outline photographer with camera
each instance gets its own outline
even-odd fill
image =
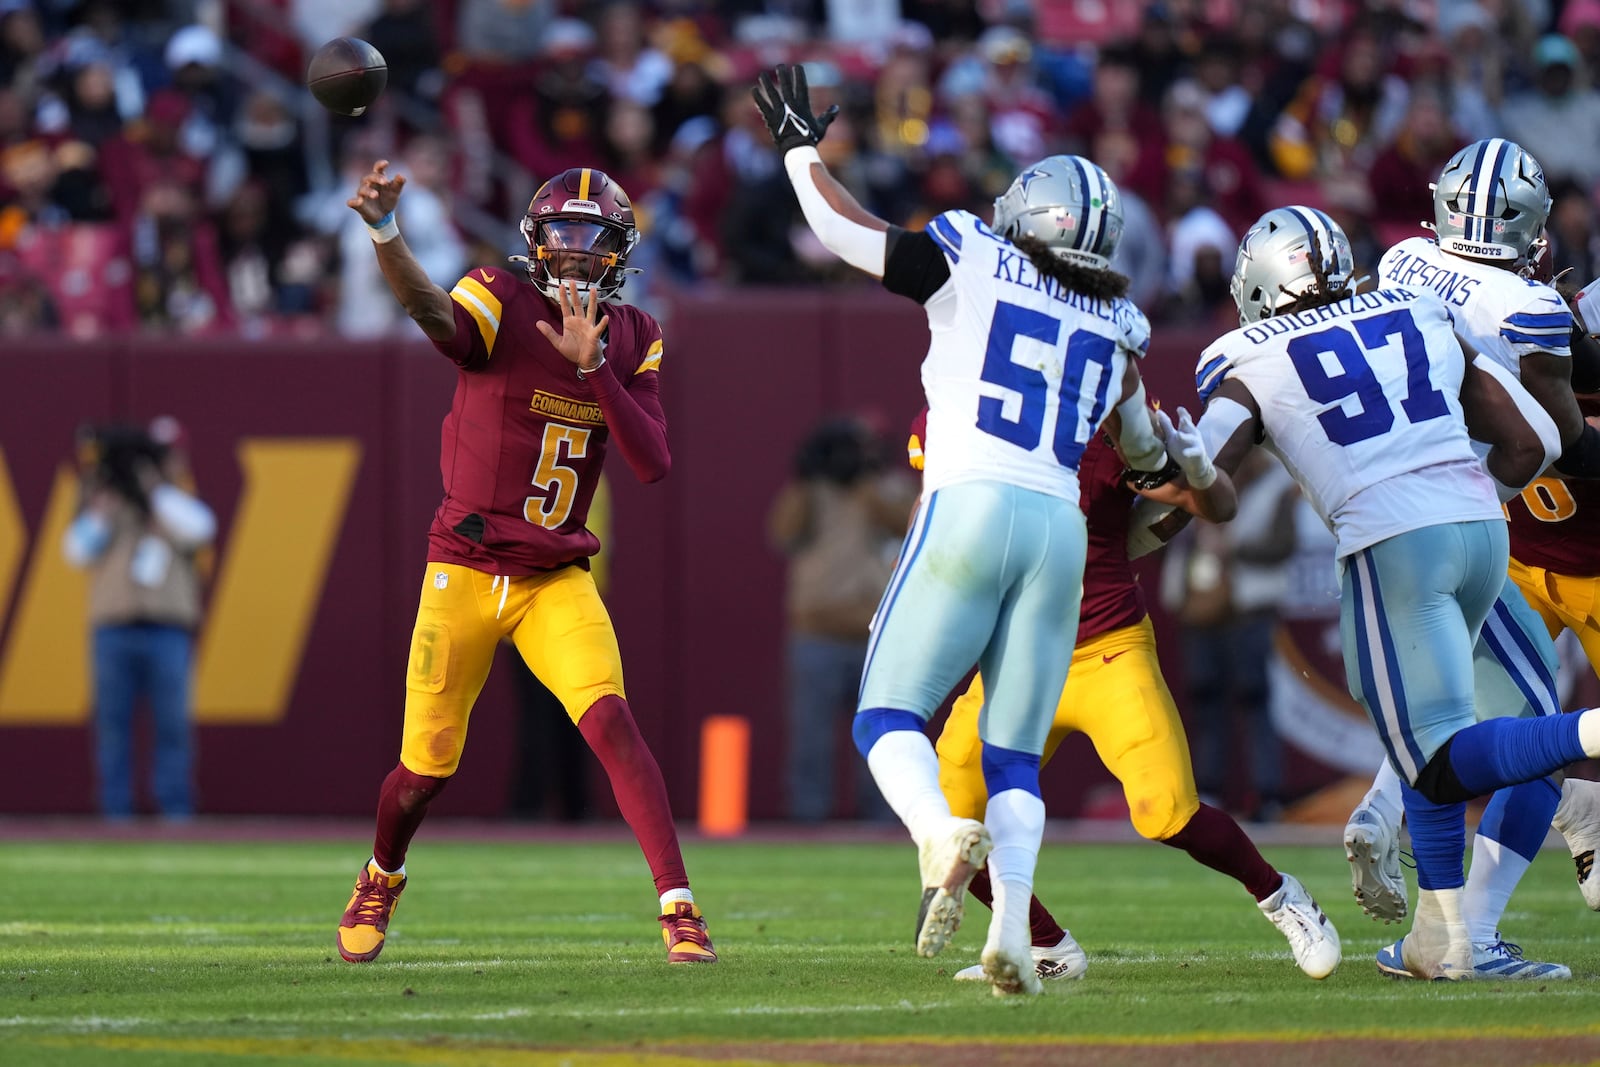
[[[863,417],[843,416],[824,420],[812,430],[795,454],[792,475],[772,505],[768,519],[770,544],[788,557],[787,604],[788,752],[791,819],[812,822],[827,819],[834,809],[833,777],[837,734],[851,722],[867,649],[869,624],[892,571],[918,488],[891,457],[883,438]],[[860,817],[887,818],[888,811],[862,760],[856,760],[855,814]]]
[[[132,731],[135,708],[142,694],[149,706],[153,722],[152,792],[161,815],[178,820],[193,815],[190,704],[192,647],[202,605],[196,555],[214,539],[216,524],[212,511],[184,487],[189,481],[185,431],[174,418],[162,415],[145,430],[120,426],[82,428],[79,435],[81,505],[64,538],[63,551],[70,565],[90,571],[89,614],[92,636],[100,812],[108,818],[128,818],[134,814],[132,779]]]

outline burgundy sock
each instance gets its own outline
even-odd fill
[[[641,736],[626,701],[617,696],[606,696],[595,702],[579,720],[580,731],[606,770],[621,814],[635,834],[653,875],[658,893],[689,886],[663,778],[655,758]]]
[[[1161,842],[1185,851],[1198,862],[1237,880],[1259,901],[1271,896],[1282,884],[1282,876],[1264,858],[1239,825],[1223,811],[1202,803],[1194,816],[1179,832]]]
[[[1038,947],[1053,947],[1060,943],[1066,934],[1035,894],[1030,901],[1030,929],[1032,945]],[[968,889],[969,895],[991,910],[993,906],[993,892],[987,868],[983,868],[976,873]]]
[[[385,871],[396,872],[403,866],[410,842],[425,816],[430,801],[443,790],[449,779],[417,775],[398,763],[384,781],[380,791],[373,856],[378,865]]]

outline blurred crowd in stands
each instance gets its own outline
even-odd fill
[[[1117,265],[1133,278],[1135,298],[1160,321],[1227,322],[1233,313],[1226,289],[1238,236],[1262,210],[1283,202],[1310,202],[1336,214],[1367,264],[1432,213],[1428,183],[1457,146],[1488,135],[1513,137],[1542,161],[1556,201],[1549,223],[1556,266],[1600,275],[1595,192],[1600,173],[1600,0],[453,0],[0,0],[0,336],[52,329],[83,337],[137,329],[197,334],[382,336],[410,328],[379,278],[366,235],[344,201],[374,159],[387,156],[409,177],[400,215],[405,235],[436,282],[519,250],[516,221],[540,179],[571,165],[603,166],[633,196],[645,234],[629,299],[649,303],[686,286],[860,284],[813,240],[747,93],[756,71],[782,61],[805,61],[815,104],[843,108],[820,149],[833,170],[873,212],[911,228],[952,207],[983,214],[1021,166],[1054,151],[1089,154],[1121,184],[1127,228]],[[360,120],[327,117],[302,90],[303,69],[316,46],[346,32],[369,39],[388,58],[389,92]]]

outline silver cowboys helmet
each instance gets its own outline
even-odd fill
[[[1437,182],[1432,185],[1435,215],[1434,228],[1442,251],[1520,268],[1536,260],[1543,247],[1543,232],[1552,203],[1543,170],[1531,154],[1513,142],[1495,137],[1465,146],[1447,162]]]
[[[1318,291],[1335,292],[1351,286],[1355,269],[1349,238],[1325,212],[1304,206],[1289,206],[1268,211],[1250,228],[1240,245],[1230,286],[1242,326],[1270,317],[1285,306]]]
[[[1120,194],[1116,186],[1100,167],[1084,157],[1057,155],[1042,160],[1023,170],[995,203],[993,229],[1004,237],[1030,236],[1041,241],[1059,257],[1098,269],[1106,269],[1122,237],[1123,219]]]

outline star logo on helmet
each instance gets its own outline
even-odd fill
[[[1033,167],[1019,175],[1017,180],[1020,184],[1022,192],[1026,194],[1032,181],[1049,176],[1048,172],[1037,167]]]

